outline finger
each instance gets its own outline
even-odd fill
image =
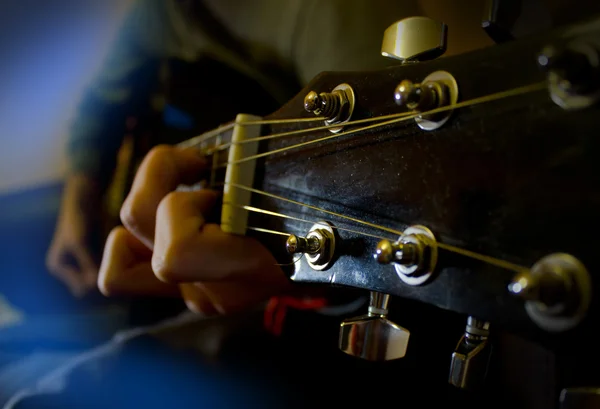
[[[211,206],[216,196],[208,191],[198,191],[194,192],[175,192],[165,198],[161,203],[157,212],[156,239],[152,262],[154,271],[158,278],[166,282],[191,282],[249,278],[261,282],[278,282],[287,281],[270,252],[257,241],[251,238],[229,234],[222,231],[217,224],[204,224],[203,213]]]
[[[203,291],[204,295],[210,302],[215,310],[221,314],[226,314],[238,312],[246,310],[255,306],[275,295],[280,294],[286,290],[281,285],[275,284],[264,284],[250,283],[246,281],[224,281],[222,282],[209,282],[195,283],[195,286]]]
[[[177,231],[173,232],[170,237],[164,239],[166,243],[156,247],[152,259],[153,270],[159,279],[166,282],[190,282],[223,280],[228,279],[257,281],[262,283],[275,282],[281,283],[286,281],[285,277],[271,254],[257,241],[251,238],[233,235],[223,232],[217,224],[206,224],[201,231],[189,236],[179,235]],[[161,238],[168,234],[161,234]]]
[[[65,253],[64,247],[51,247],[47,257],[46,264],[50,273],[59,279],[65,284],[66,284],[72,294],[77,297],[83,296],[85,292],[85,286],[82,275],[80,273],[76,268],[63,262]]]
[[[192,283],[179,284],[182,296],[188,309],[196,313],[207,315],[214,315],[218,313],[217,309],[213,305],[213,303],[202,288]]]
[[[153,273],[150,261],[152,255],[151,251],[132,234],[123,227],[117,227],[111,231],[106,243],[98,278],[98,287],[105,296],[120,295],[179,296],[178,286],[166,284],[157,279]]]
[[[88,249],[84,246],[75,246],[73,249],[73,254],[81,270],[80,274],[84,285],[88,288],[92,288],[96,286],[98,275],[99,267],[93,258]]]
[[[153,255],[153,265],[173,264],[171,257],[176,257],[181,247],[186,246],[184,242],[194,239],[200,232],[205,222],[204,215],[210,211],[216,202],[217,196],[216,192],[208,190],[186,192],[171,192],[161,202],[158,208],[155,235],[155,255]],[[168,278],[162,277],[159,271],[157,277],[162,280],[168,282]],[[161,255],[169,259],[160,262]],[[198,265],[194,265],[190,268],[198,268]]]
[[[196,149],[181,149],[176,147],[160,146],[155,148],[145,157],[136,174],[131,190],[124,203],[120,214],[123,224],[143,243],[149,248],[153,248],[153,244],[156,215],[156,211],[160,202],[168,193],[173,191],[181,184],[191,184],[199,180],[202,172],[206,167],[206,162]]]

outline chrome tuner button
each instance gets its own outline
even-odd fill
[[[388,311],[389,295],[376,292],[371,292],[369,307],[367,314],[342,321],[340,329],[339,348],[346,354],[370,361],[384,361],[403,358],[406,354],[410,335],[410,331],[390,321],[386,318]]]
[[[541,328],[547,331],[556,332],[566,331],[573,328],[581,322],[587,312],[591,299],[591,279],[584,265],[577,259],[569,254],[555,253],[547,256],[538,261],[530,270],[517,274],[507,287],[509,292],[525,301],[525,308],[530,318]]]
[[[545,47],[537,57],[537,61],[539,68],[547,74],[548,87],[551,98],[556,104],[564,109],[571,110],[586,108],[600,100],[600,49],[597,45],[581,40],[575,40],[565,45],[559,46],[550,45]]]
[[[324,270],[330,266],[333,261],[335,254],[336,238],[333,225],[327,222],[319,222],[312,226],[305,238],[295,235],[290,235],[286,241],[286,249],[289,254],[304,254],[310,267],[316,270]]]
[[[403,19],[396,22],[391,25],[385,30],[382,43],[381,52],[383,56],[395,59],[405,63],[415,62],[434,59],[444,54],[447,47],[447,25],[426,17],[418,16]]]
[[[399,277],[406,283],[414,286],[423,284],[431,278],[437,262],[437,242],[432,232],[424,226],[411,226],[404,231],[402,236],[395,242],[384,240],[378,243],[374,256],[375,260],[382,264],[393,264]]]
[[[314,91],[308,92],[304,99],[304,107],[306,111],[325,118],[325,125],[342,124],[349,121],[353,113],[355,102],[354,92],[350,85],[346,84],[340,84],[330,92],[324,92],[318,93]],[[335,133],[342,130],[343,126],[330,128],[330,131]]]
[[[452,355],[448,381],[453,386],[463,389],[472,390],[482,386],[486,376],[490,358],[490,346],[488,345],[489,329],[489,323],[470,316],[467,318],[467,324],[463,335],[459,341]]]

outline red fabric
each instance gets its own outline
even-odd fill
[[[272,333],[277,336],[281,335],[285,318],[288,308],[291,308],[299,310],[314,310],[322,308],[327,305],[327,300],[324,298],[298,298],[290,296],[282,296],[278,297],[272,297],[269,301],[265,309],[264,322],[265,328]]]

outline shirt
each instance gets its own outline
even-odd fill
[[[85,92],[71,127],[68,142],[68,154],[71,172],[81,172],[97,178],[107,178],[114,171],[116,154],[123,140],[125,119],[146,108],[151,97],[161,83],[160,66],[165,60],[174,59],[191,62],[207,57],[214,59],[255,80],[280,103],[284,103],[314,76],[323,71],[348,71],[378,69],[394,64],[392,60],[382,57],[380,51],[384,30],[395,21],[420,13],[416,1],[378,0],[219,0],[190,1],[180,0],[137,0],[131,6],[114,43],[99,72]],[[223,81],[221,78],[206,78],[205,81]]]

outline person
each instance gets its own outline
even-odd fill
[[[106,236],[98,237],[101,209],[116,163],[117,152],[123,141],[124,129],[128,117],[143,117],[154,109],[163,110],[166,116],[197,120],[202,126],[187,126],[187,133],[158,132],[145,144],[150,147],[162,142],[173,143],[232,118],[237,112],[265,115],[287,100],[319,72],[330,70],[365,70],[385,67],[393,63],[380,55],[382,34],[387,26],[405,17],[424,14],[449,23],[452,17],[470,21],[468,25],[454,25],[448,44],[448,56],[465,51],[467,37],[469,46],[477,48],[493,43],[479,27],[481,8],[432,7],[432,0],[402,2],[382,0],[372,2],[335,0],[326,2],[293,0],[219,1],[148,0],[133,2],[111,52],[85,94],[71,128],[68,146],[69,167],[57,226],[47,257],[48,270],[66,284],[75,295],[83,295],[94,289],[98,273],[99,251],[94,252],[89,238],[95,236],[98,249]],[[167,99],[166,108],[152,108],[157,92]],[[207,61],[216,62],[220,68],[201,71]],[[266,96],[256,102],[257,88]],[[245,103],[231,104],[248,96]],[[148,149],[137,152],[140,158]],[[182,76],[192,80],[177,81]],[[247,91],[236,92],[236,86]],[[186,89],[190,95],[181,98]]]
[[[361,70],[381,68],[391,64],[379,54],[383,30],[393,22],[412,15],[426,15],[446,23],[459,34],[449,36],[448,56],[487,46],[493,43],[480,28],[481,11],[478,2],[459,8],[430,1],[404,2],[378,0],[369,2],[332,0],[327,2],[270,0],[247,2],[207,0],[206,5],[234,36],[222,43],[222,25],[206,19],[206,8],[197,9],[199,2],[172,1],[142,3],[132,9],[126,32],[142,42],[145,57],[157,59],[174,57],[189,60],[208,55],[256,80],[277,101],[285,100],[318,73],[327,70]],[[135,294],[181,297],[191,311],[203,316],[227,316],[250,311],[274,295],[295,294],[298,290],[285,278],[270,252],[254,239],[225,234],[217,224],[207,223],[206,216],[216,204],[217,194],[211,190],[177,191],[179,184],[191,184],[207,165],[206,160],[195,150],[163,145],[153,148],[141,163],[120,213],[122,224],[111,231],[106,242],[99,270],[89,269],[97,278],[97,285],[104,295]],[[369,377],[355,361],[344,361],[319,353],[320,344],[311,345],[297,330],[291,338],[297,337],[303,341],[286,345],[301,358],[294,359],[288,351],[277,350],[272,341],[249,342],[247,336],[240,336],[237,346],[247,352],[233,352],[235,362],[242,354],[253,369],[263,365],[277,368],[286,367],[285,380],[291,383],[309,379],[293,373],[288,367],[295,365],[306,370],[320,362],[318,373],[309,373],[315,390],[326,390],[332,377],[350,384],[369,383]],[[427,378],[447,356],[427,341],[438,337],[430,331],[420,340],[433,348],[420,356],[422,367],[410,364],[410,377],[386,372],[379,383],[392,389],[398,381],[421,394],[424,390],[417,380]],[[71,176],[93,174],[101,165],[94,153],[105,133],[97,132],[93,137],[74,138],[71,145],[74,156]],[[128,72],[139,65],[139,50],[128,49],[121,57],[127,56],[138,63],[117,65]],[[57,274],[66,281],[90,282],[81,269],[71,274]],[[146,86],[138,88],[125,87],[118,96],[148,95]],[[54,254],[63,252],[66,232],[57,233],[53,247]],[[317,325],[314,314],[310,325],[304,323],[301,328],[317,331],[332,323],[330,318]],[[112,157],[118,144],[110,142],[102,150],[102,157]],[[96,159],[88,161],[82,160],[81,151]],[[321,351],[331,352],[331,345]],[[128,77],[119,75],[109,80]],[[426,386],[443,388],[440,384]],[[70,225],[65,221],[59,228]],[[460,25],[457,21],[473,23]],[[433,397],[422,396],[423,401]]]

